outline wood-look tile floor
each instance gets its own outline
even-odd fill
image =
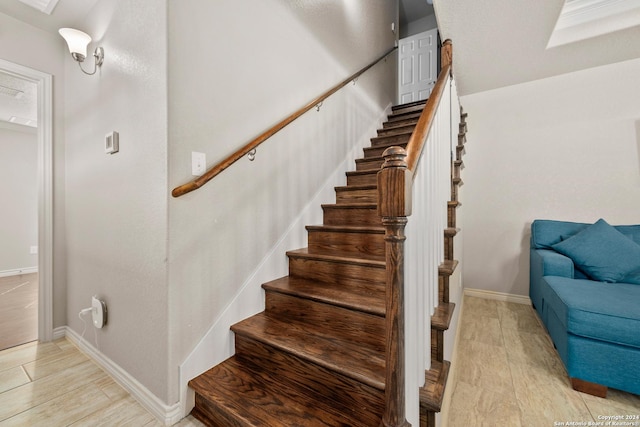
[[[457,375],[454,382],[447,386],[453,387],[448,414],[443,414],[443,427],[464,427],[471,426],[548,427],[564,425],[590,425],[604,421],[598,416],[627,415],[640,415],[640,396],[610,389],[606,400],[572,390],[565,369],[545,329],[531,306],[465,296],[463,313],[459,323],[460,334],[455,363]]]
[[[65,338],[48,343],[33,342],[5,350],[0,352],[0,426],[44,426],[48,427],[67,426],[162,426],[159,422],[93,362]],[[198,427],[204,425],[192,417],[187,417],[177,425],[183,427]]]
[[[38,273],[27,274],[0,278],[0,350],[36,340],[38,332]]]

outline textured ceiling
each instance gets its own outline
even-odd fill
[[[435,0],[434,5],[441,35],[445,39],[449,38],[453,41],[455,70],[460,94],[464,95],[540,79],[607,64],[640,58],[640,25],[635,27],[547,49],[546,47],[564,3],[563,0],[532,1],[528,0],[496,0],[488,1],[466,0]]]
[[[18,121],[14,123],[23,124],[28,123],[32,126],[35,126],[37,121],[37,107],[36,103],[37,97],[37,87],[35,83],[28,81],[0,71],[0,121],[12,121],[11,118],[16,117]],[[12,96],[9,90],[16,90],[18,93],[18,97]]]

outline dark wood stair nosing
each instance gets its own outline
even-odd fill
[[[447,303],[441,302],[431,317],[431,328],[440,331],[445,331],[449,329],[455,308],[455,303]]]
[[[433,361],[431,369],[425,373],[425,386],[420,389],[420,403],[421,411],[436,412],[440,412],[443,400],[450,368],[450,362],[446,361],[441,362]]]

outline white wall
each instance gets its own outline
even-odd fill
[[[283,250],[306,246],[305,221],[321,223],[320,201],[330,202],[336,196],[325,189],[344,184],[345,159],[374,136],[385,110],[395,97],[395,57],[380,64],[325,102],[320,112],[312,110],[259,148],[255,162],[242,159],[200,190],[169,202],[170,234],[169,265],[172,366],[182,364],[205,335],[218,344],[205,345],[208,356],[207,369],[233,352],[229,324],[264,309],[260,283],[287,274],[287,260]],[[396,37],[391,31],[391,22],[397,23],[397,1],[365,0],[309,2],[277,0],[257,0],[235,1],[173,0],[169,2],[169,181],[172,188],[190,180],[190,151],[206,152],[209,167],[393,46]],[[178,397],[178,380],[176,375],[172,397]],[[199,359],[192,353],[188,360]]]
[[[464,274],[466,287],[528,296],[529,284],[529,243],[531,222],[538,218],[586,222],[593,222],[602,217],[614,224],[640,224],[640,83],[640,59],[619,63],[463,97],[461,102],[468,114],[467,154],[464,159],[465,219]]]
[[[64,57],[62,53],[64,42],[61,38],[0,13],[0,58],[24,66],[53,75],[53,145],[52,152],[54,165],[53,172],[53,217],[54,251],[52,255],[53,261],[53,327],[60,327],[66,324],[66,255],[65,242],[64,187],[65,160],[64,143],[64,99],[62,95],[64,91]]]
[[[168,339],[167,334],[167,118],[166,79],[167,73],[166,2],[155,0],[100,0],[86,17],[82,29],[94,37],[90,52],[98,45],[104,48],[105,58],[103,67],[93,76],[83,74],[67,52],[60,48],[58,54],[65,58],[66,88],[64,95],[66,111],[66,214],[68,269],[68,325],[80,335],[84,327],[77,316],[80,310],[90,305],[93,294],[105,300],[108,307],[108,325],[98,332],[98,349],[161,400],[167,402]],[[112,130],[120,133],[120,152],[112,155],[104,154],[104,137]],[[89,327],[86,338],[93,345],[93,332]],[[91,70],[92,64],[88,60],[84,67]]]
[[[405,25],[400,27],[400,38],[404,38],[424,32],[432,29],[437,28],[437,22],[435,13],[434,13],[413,21],[409,22]]]
[[[37,207],[38,199],[37,166],[38,150],[36,129],[23,126],[17,126],[9,127],[0,123],[0,199],[3,207],[0,211],[0,272],[17,270],[37,267],[38,263],[37,255],[30,253],[30,246],[38,246],[38,214]]]

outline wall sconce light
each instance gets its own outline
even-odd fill
[[[87,54],[87,46],[91,41],[91,37],[87,34],[78,30],[70,28],[59,28],[59,33],[66,41],[70,52],[74,60],[78,62],[81,70],[86,74],[91,75],[95,74],[98,68],[102,65],[104,58],[104,51],[102,47],[97,47],[93,54],[95,61],[94,72],[86,72],[82,67],[82,63],[85,59]]]

